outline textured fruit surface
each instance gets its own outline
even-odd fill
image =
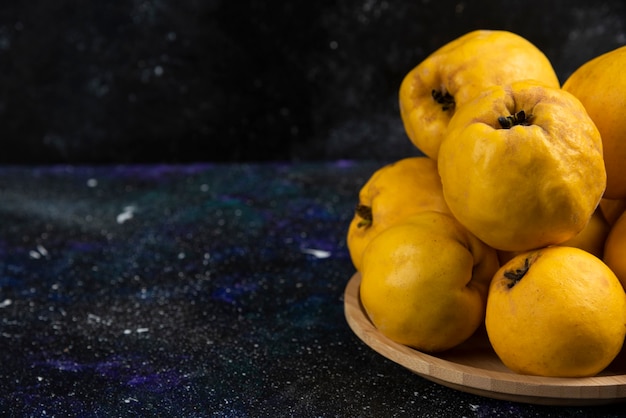
[[[626,114],[626,45],[596,57],[588,61],[572,73],[563,85],[563,89],[571,93],[581,101],[600,132],[602,137],[607,175],[607,184],[604,197],[612,199],[622,199],[626,197],[626,122],[624,118]]]
[[[605,242],[610,231],[611,227],[598,207],[594,212],[588,223],[583,230],[574,237],[560,244],[561,245],[575,247],[586,251],[601,259],[603,258]]]
[[[569,93],[533,82],[519,82],[506,86],[492,87],[455,113],[439,152],[438,167],[443,186],[444,197],[451,211],[462,224],[489,245],[499,250],[512,251],[523,251],[561,243],[576,236],[587,224],[602,196],[606,182],[600,135],[581,103]]]
[[[621,282],[624,288],[626,289],[626,214],[622,214],[616,221],[609,232],[608,236],[605,243],[603,260],[613,271]]]
[[[599,208],[597,208],[588,223],[582,231],[574,237],[560,244],[562,246],[568,246],[578,248],[584,250],[601,259],[603,258],[605,243],[611,228],[610,224],[607,222]],[[502,265],[521,252],[498,251],[499,260]]]
[[[431,210],[450,213],[443,197],[442,187],[435,161],[426,157],[409,157],[384,166],[377,170],[360,190],[357,208],[348,229],[347,243],[351,258],[357,271],[360,271],[363,251],[372,238],[390,226],[415,213]]]
[[[603,197],[599,204],[599,208],[609,225],[613,225],[621,215],[626,209],[626,199],[608,199]]]
[[[626,334],[626,294],[614,273],[598,258],[580,249],[569,247],[556,246],[517,255],[498,270],[491,283],[488,296],[485,322],[489,339],[496,353],[507,367],[518,373],[544,376],[567,377],[593,376],[607,367],[620,351]]]
[[[543,52],[525,38],[507,31],[489,30],[477,30],[468,33],[452,41],[433,52],[407,74],[400,85],[399,94],[400,111],[405,130],[412,143],[429,157],[436,159],[441,141],[450,119],[458,107],[462,106],[487,87],[508,84],[517,80],[533,79],[555,88],[561,87],[558,78],[550,62]]]
[[[495,251],[471,235],[450,215],[437,212],[423,212],[387,229],[374,238],[364,252],[360,293],[361,301],[370,319],[380,332],[392,340],[424,351],[435,352],[452,348],[470,337],[483,322],[488,287],[492,276],[499,267]]]

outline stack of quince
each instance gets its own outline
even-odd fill
[[[408,73],[400,86],[400,111],[408,137],[425,156],[409,157],[378,169],[363,187],[347,239],[352,261],[361,275],[360,297],[367,314],[379,331],[394,341],[427,352],[445,351],[462,343],[484,325],[492,347],[506,366],[519,373],[549,376],[592,376],[604,370],[620,353],[626,334],[626,214],[626,121],[626,47],[611,51],[584,64],[561,86],[549,59],[529,41],[511,32],[482,30],[469,33],[438,49]]]

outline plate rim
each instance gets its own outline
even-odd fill
[[[567,378],[532,376],[486,369],[458,363],[439,357],[435,354],[428,354],[390,340],[379,332],[370,320],[361,303],[359,295],[361,276],[357,271],[347,283],[344,293],[344,314],[350,328],[359,339],[379,354],[428,380],[457,390],[490,398],[535,404],[570,406],[580,406],[618,403],[626,401],[626,375],[621,374],[578,378]]]

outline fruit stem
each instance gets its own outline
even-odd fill
[[[373,218],[372,211],[371,207],[363,204],[359,203],[356,207],[355,211],[357,216],[363,219],[357,223],[357,227],[362,228],[362,227],[369,228],[372,224]]]
[[[513,115],[506,116],[506,117],[502,116],[498,118],[498,122],[503,129],[509,129],[514,126],[517,125],[527,126],[530,125],[530,119],[532,118],[532,114],[526,115],[525,110],[521,110]]]
[[[506,284],[509,289],[515,286],[525,275],[528,271],[530,267],[530,257],[526,257],[523,267],[518,269],[505,271],[503,274],[505,278],[509,279],[509,283]]]
[[[431,92],[433,98],[437,103],[442,105],[442,110],[445,111],[455,108],[455,102],[454,97],[447,92],[443,93],[440,91],[433,89]]]

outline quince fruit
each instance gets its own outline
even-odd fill
[[[607,177],[607,183],[604,197],[611,199],[621,199],[626,198],[626,137],[626,123],[623,118],[626,113],[626,76],[624,72],[626,68],[626,45],[591,59],[574,71],[561,87],[575,96],[582,102],[591,118],[596,125],[602,137]]]
[[[554,246],[517,255],[500,268],[490,284],[485,319],[485,326],[489,340],[497,355],[510,370],[523,374],[558,377],[584,377],[596,375],[610,364],[620,352],[626,333],[626,294],[616,276],[601,260],[581,249],[571,247]]]
[[[495,249],[507,251],[524,251],[561,243],[575,236],[585,227],[600,201],[606,185],[606,179],[600,134],[581,103],[572,94],[532,81],[520,81],[503,86],[493,86],[456,111],[450,122],[438,156],[438,167],[442,182],[444,197],[452,214],[471,232]]]
[[[384,166],[379,169],[372,175],[359,192],[359,200],[352,220],[349,226],[347,237],[347,244],[352,261],[357,271],[361,271],[361,260],[363,252],[371,239],[387,228],[401,221],[412,214],[430,210],[450,213],[443,195],[441,182],[435,161],[423,156],[402,159]]]
[[[555,88],[560,88],[560,83],[550,62],[541,50],[524,38],[508,31],[488,30],[477,30],[468,33],[452,41],[433,52],[407,74],[402,81],[399,92],[399,103],[401,116],[405,130],[410,140],[419,150],[430,158],[437,159],[440,144],[447,126],[455,111],[480,93],[487,87],[506,84],[518,80],[533,79]]]
[[[604,217],[599,207],[594,212],[586,226],[582,231],[572,238],[558,245],[578,248],[584,250],[601,259],[603,258],[605,243],[611,229],[611,226]],[[505,263],[520,253],[520,252],[497,251],[501,265]]]
[[[616,275],[621,282],[624,288],[626,289],[626,211],[615,221],[610,230],[605,243],[603,260],[611,269]]]
[[[581,249],[601,259],[603,257],[605,242],[608,236],[611,227],[607,220],[604,217],[599,207],[594,212],[589,220],[589,221],[582,231],[572,238],[561,243],[558,245],[573,247]]]
[[[362,278],[360,289],[361,301],[371,321],[381,333],[396,342],[427,352],[435,352],[452,348],[469,338],[483,323],[489,283],[499,265],[495,251],[483,243],[470,233],[450,215],[439,212],[429,211],[414,215],[385,230],[371,240],[363,255]]]
[[[626,199],[610,199],[603,197],[599,203],[599,207],[604,217],[610,225],[613,225],[621,215],[623,213],[626,211]]]

